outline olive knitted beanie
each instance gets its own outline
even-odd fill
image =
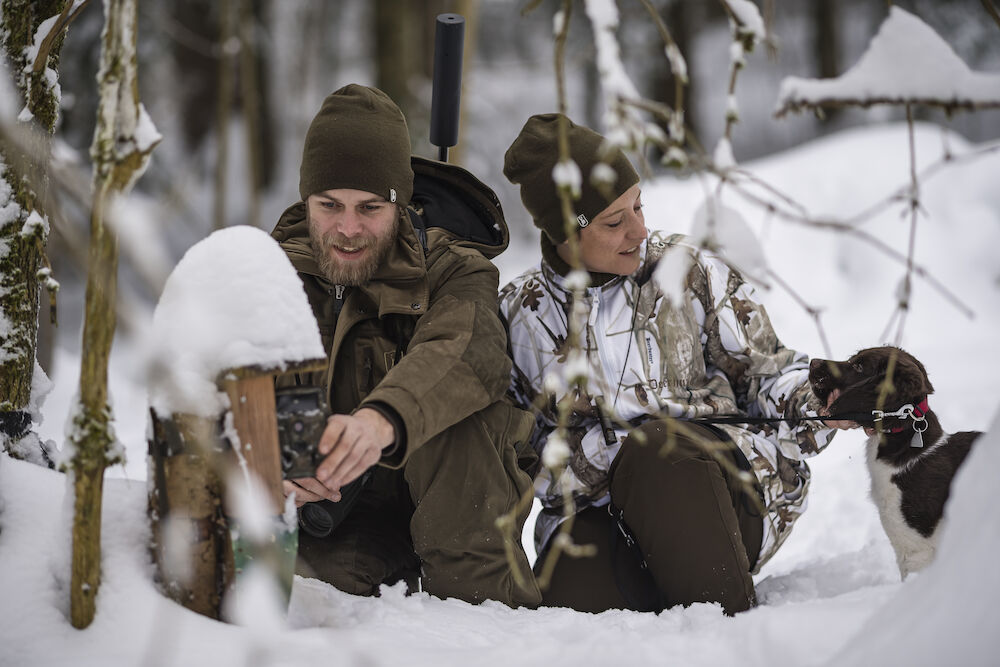
[[[559,157],[558,142],[558,121],[562,114],[550,113],[530,117],[515,140],[505,154],[504,174],[512,183],[520,185],[521,200],[535,223],[554,245],[567,240],[557,187],[552,174]],[[579,227],[585,227],[602,211],[632,186],[639,182],[639,177],[621,148],[607,148],[604,137],[586,127],[577,125],[566,118],[571,159],[578,165],[581,174],[580,197],[572,203]],[[595,167],[602,164],[611,169],[601,168],[595,174]]]
[[[300,172],[300,194],[303,200],[315,193],[333,189],[354,189],[374,193],[400,206],[406,206],[412,194],[413,174],[410,162],[411,147],[405,119],[397,105],[381,90],[350,83],[329,95],[313,120],[306,135]]]

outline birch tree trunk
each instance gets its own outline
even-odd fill
[[[1,0],[0,5],[0,37],[7,72],[13,73],[24,110],[18,120],[37,126],[42,132],[32,133],[29,156],[0,144],[0,332],[0,440],[4,449],[16,457],[43,463],[41,452],[28,451],[21,444],[31,432],[29,406],[37,340],[40,271],[48,264],[44,254],[48,227],[39,205],[47,187],[47,178],[42,167],[49,151],[49,138],[55,126],[59,106],[56,71],[69,11],[65,0],[40,0],[36,2]],[[56,283],[51,281],[53,295]],[[19,153],[11,156],[9,149]]]
[[[71,477],[74,489],[73,549],[71,583],[71,623],[78,628],[87,628],[95,615],[95,601],[100,582],[100,526],[103,475],[106,466],[118,460],[107,397],[107,367],[115,326],[117,242],[114,230],[105,223],[106,212],[116,196],[127,192],[145,168],[149,155],[159,138],[139,101],[136,66],[137,0],[105,0],[106,15],[98,82],[99,96],[98,115],[91,155],[94,165],[94,188],[80,383],[80,401],[73,419]]]

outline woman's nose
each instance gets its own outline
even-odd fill
[[[645,239],[648,235],[648,231],[641,216],[633,214],[632,224],[630,226],[629,233],[629,237],[633,239]]]

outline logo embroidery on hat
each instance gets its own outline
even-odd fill
[[[578,223],[581,228],[587,227],[590,223],[590,222],[584,214],[579,214],[577,218]]]
[[[396,201],[397,197],[395,189],[391,188],[390,189],[390,202],[393,203]]]

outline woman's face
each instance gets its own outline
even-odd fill
[[[640,185],[636,184],[620,196],[610,205],[594,218],[590,225],[580,230],[579,245],[582,264],[589,272],[628,275],[638,270],[640,260],[640,246],[647,236],[642,209]],[[568,242],[557,245],[557,251],[564,260],[569,262]]]

